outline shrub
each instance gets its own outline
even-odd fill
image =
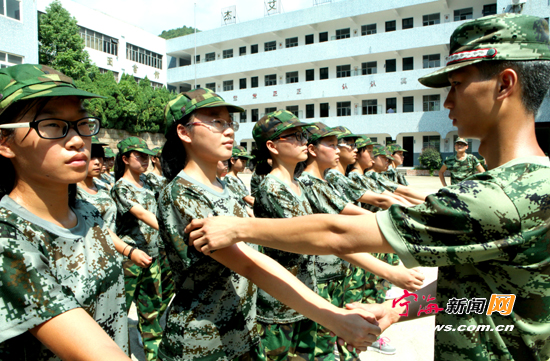
[[[424,167],[429,169],[431,177],[433,175],[434,170],[441,168],[441,161],[442,163],[441,155],[439,151],[433,147],[428,147],[423,149],[419,157],[419,161]]]

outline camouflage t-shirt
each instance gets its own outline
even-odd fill
[[[403,174],[397,171],[393,166],[389,166],[387,171],[383,173],[382,174],[389,180],[395,183],[397,183],[401,185],[408,186],[408,182]]]
[[[239,203],[237,197],[229,191],[223,182],[224,188],[223,192],[218,192],[198,182],[182,171],[161,191],[158,208],[160,233],[166,249],[177,291],[167,315],[167,323],[159,350],[159,354],[163,360],[230,360],[245,353],[259,342],[255,319],[256,313],[256,286],[246,278],[239,275],[212,258],[204,255],[188,244],[189,238],[184,229],[192,219],[203,219],[210,215],[248,217],[247,213]]]
[[[71,309],[83,308],[123,350],[128,353],[128,324],[125,306],[124,279],[122,267],[113,243],[97,210],[88,203],[77,200],[74,209],[78,222],[74,228],[66,229],[45,221],[31,213],[6,195],[0,202],[0,360],[18,361],[23,360],[61,360],[27,331]]]
[[[445,159],[444,163],[450,172],[451,176],[451,185],[459,183],[470,176],[476,173],[476,168],[480,163],[478,159],[474,155],[470,154],[466,154],[466,156],[463,160],[458,160],[455,155],[450,156]]]
[[[145,182],[143,187],[139,188],[121,177],[115,184],[111,191],[111,195],[117,206],[118,211],[117,220],[117,234],[125,243],[135,246],[152,257],[157,257],[159,254],[159,245],[160,241],[158,231],[148,225],[144,222],[136,218],[129,210],[136,205],[140,205],[146,210],[156,214],[157,212],[157,203],[153,192]]]
[[[146,174],[145,175],[144,182],[148,184],[149,188],[154,192],[156,200],[157,199],[158,199],[160,192],[164,186],[168,183],[166,178],[163,176],[156,175],[155,173],[151,172]]]
[[[299,178],[304,186],[305,195],[309,202],[312,209],[313,213],[339,214],[346,206],[349,202],[345,201],[342,196],[332,185],[325,181],[314,176],[307,172],[303,172]],[[333,255],[324,255],[322,256],[317,256],[315,261],[316,269],[316,275],[318,283],[327,282],[331,280],[344,278],[349,267],[349,263]]]
[[[251,195],[252,197],[256,197],[257,196],[256,194],[258,190],[259,185],[263,180],[265,177],[265,175],[259,175],[255,172],[254,172],[251,177],[250,183]]]
[[[348,202],[352,202],[355,204],[360,197],[367,191],[363,188],[338,171],[333,169],[329,169],[325,174],[325,179],[337,189],[339,193],[343,195]]]
[[[382,232],[407,267],[424,266],[439,267],[437,294],[437,305],[447,310],[451,299],[453,304],[462,299],[467,303],[474,298],[487,299],[480,313],[460,311],[456,313],[438,312],[435,321],[439,325],[465,326],[490,325],[494,329],[489,331],[469,331],[435,332],[435,360],[548,360],[550,356],[550,237],[548,225],[550,213],[550,161],[544,157],[526,157],[516,159],[497,168],[473,176],[459,184],[440,189],[438,193],[428,196],[425,203],[411,208],[393,206],[387,211],[377,213],[377,220]],[[486,315],[492,294],[516,294],[512,315],[504,316],[497,312]],[[499,331],[493,330],[500,325],[514,325],[513,330]]]
[[[99,212],[99,213],[105,222],[107,227],[116,233],[116,225],[117,207],[113,199],[111,198],[109,190],[103,186],[99,182],[95,184],[98,191],[95,195],[89,193],[80,187],[77,186],[77,199],[81,199],[88,202],[94,206]]]
[[[395,192],[395,191],[399,185],[395,182],[391,181],[380,174],[372,170],[370,170],[366,172],[365,171],[364,175],[374,180],[378,184],[379,188],[382,192],[384,191]]]
[[[301,194],[297,195],[282,181],[272,175],[267,175],[260,185],[254,205],[254,216],[261,218],[289,218],[313,214],[312,210],[305,194],[304,187],[299,180],[295,180],[300,184]],[[291,253],[264,247],[263,252],[281,264],[307,286],[316,292],[315,261],[315,256]],[[306,319],[303,315],[285,305],[264,291],[259,288],[258,293],[258,312],[257,319],[265,323],[290,323]]]
[[[239,198],[241,205],[246,206],[244,207],[249,207],[249,205],[243,198],[249,195],[248,190],[243,182],[240,178],[235,177],[231,175],[226,175],[224,178],[224,182],[225,182],[229,190],[235,194]]]
[[[371,191],[374,193],[380,194],[383,191],[376,181],[371,178],[357,172],[350,172],[347,177],[366,191]],[[376,212],[382,209],[374,205],[369,204],[365,203],[361,203],[360,206],[363,208],[372,212]]]

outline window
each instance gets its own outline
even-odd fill
[[[337,102],[337,116],[351,116],[351,102],[347,101],[349,102]]]
[[[297,117],[298,117],[299,110],[299,106],[298,105],[294,105],[292,106],[286,106],[286,110],[292,113]]]
[[[269,107],[265,108],[265,115],[269,114],[270,113],[274,112],[278,109],[275,107]]]
[[[363,25],[361,28],[361,35],[369,35],[376,34],[377,32],[377,25],[375,24],[369,24],[367,25]]]
[[[438,94],[436,95],[427,95],[423,96],[423,110],[424,112],[433,111],[439,111],[440,109],[440,95]]]
[[[276,74],[272,74],[270,75],[266,75],[265,78],[265,86],[272,86],[277,84],[277,78]]]
[[[352,76],[351,75],[351,66],[349,65],[340,65],[342,66],[337,66],[337,78],[348,77]]]
[[[326,68],[321,68],[319,69],[320,75],[320,80],[327,79],[329,78],[329,71],[328,67],[324,67]]]
[[[430,55],[424,55],[423,58],[423,69],[430,68],[440,67],[440,54],[432,54]]]
[[[396,29],[396,21],[394,20],[392,21],[387,21],[385,24],[385,31],[388,32],[395,31]]]
[[[286,84],[295,83],[297,83],[299,78],[298,75],[298,71],[293,71],[295,72],[287,72],[286,75]]]
[[[423,18],[423,26],[429,26],[431,25],[440,24],[440,13],[433,13],[435,14],[424,15]]]
[[[378,108],[377,99],[372,99],[368,100],[363,100],[362,103],[362,115],[378,114]]]
[[[0,0],[0,15],[4,15],[8,17],[13,19],[20,20],[20,8],[21,0]]]
[[[135,62],[142,64],[160,69],[162,69],[162,59],[163,55],[155,53],[128,43],[127,42],[126,51],[126,58]]]
[[[213,52],[205,54],[205,60],[206,62],[210,62],[215,60],[215,52]]]
[[[286,48],[294,47],[298,46],[298,38],[296,37],[292,37],[294,38],[288,38],[285,40]]]
[[[255,45],[251,45],[251,54],[254,54],[258,53],[258,44],[253,44]]]
[[[392,72],[396,72],[396,59],[387,59],[385,63],[385,72],[387,73]]]
[[[240,79],[239,80],[239,89],[246,89],[247,87],[247,80],[246,78],[242,78]]]
[[[350,38],[350,28],[345,28],[347,29],[340,29],[336,30],[336,39],[338,40],[343,39]]]
[[[313,81],[314,79],[314,69],[307,69],[306,72],[306,81]]]
[[[323,32],[319,33],[319,42],[324,42],[328,41],[328,32]]]
[[[276,41],[271,41],[269,42],[265,42],[264,45],[264,50],[265,52],[270,51],[276,50]]]
[[[320,116],[321,118],[330,116],[329,115],[329,103],[320,103]]]
[[[223,81],[223,91],[229,91],[233,90],[233,80],[228,80],[230,81]]]
[[[440,136],[438,135],[432,135],[430,136],[423,136],[423,149],[430,147],[432,147],[439,151],[440,149]]]
[[[258,78],[256,75],[255,77],[251,77],[251,88],[257,88],[258,86],[259,80],[258,82]]]
[[[242,46],[244,47],[240,47],[239,50],[239,56],[247,55],[246,54],[246,46]]]
[[[409,18],[402,19],[402,29],[408,29],[413,28],[413,17]]]
[[[117,56],[118,56],[118,39],[113,38],[103,34],[79,26],[79,34],[84,41],[86,47],[100,51]],[[2,0],[0,0],[1,5]]]
[[[200,63],[200,54],[195,56],[195,61],[196,63]]]
[[[473,8],[466,8],[462,9],[454,10],[454,21],[459,21],[463,20],[472,19],[473,17]]]
[[[259,110],[257,109],[252,109],[251,112],[251,121],[253,122],[257,122],[259,120],[258,113]]]
[[[306,118],[314,118],[314,104],[306,104]]]
[[[305,43],[306,45],[313,44],[314,42],[314,35],[312,34],[310,34],[305,36]]]
[[[409,96],[407,97],[403,97],[403,113],[412,112],[414,112],[414,98],[413,96]]]
[[[494,4],[490,4],[486,5],[483,6],[482,15],[484,16],[493,15],[497,14],[497,5],[495,2]]]
[[[23,64],[23,57],[2,52],[0,52],[0,68],[6,68],[13,65]]]
[[[247,119],[247,114],[245,109],[243,113],[242,111],[240,114],[240,123],[245,123]]]
[[[386,98],[386,113],[395,113],[397,108],[397,100],[394,96],[393,98]]]
[[[209,89],[215,92],[216,84],[214,83],[206,83],[205,86],[205,88]]]
[[[362,63],[362,75],[375,74],[377,73],[377,63],[375,60],[374,62],[370,62]]]
[[[403,61],[403,71],[412,70],[414,69],[413,58],[414,57],[407,57],[402,59]]]

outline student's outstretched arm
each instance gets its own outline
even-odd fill
[[[369,190],[364,193],[357,201],[375,206],[383,209],[387,209],[393,204],[400,204],[406,206],[406,204],[403,204],[396,199],[394,199],[385,195],[376,193]]]
[[[151,227],[157,230],[159,230],[158,221],[155,215],[151,212],[147,210],[140,205],[135,205],[130,209],[130,213],[140,220],[142,221]]]
[[[380,329],[375,325],[376,321],[368,312],[352,312],[336,307],[318,295],[306,286],[277,262],[265,255],[256,251],[244,244],[238,244],[224,249],[211,255],[214,259],[236,272],[249,279],[262,289],[288,306],[310,319],[328,328],[355,348],[364,351],[377,337],[380,333]]]
[[[135,248],[131,255],[131,260],[137,265],[142,268],[148,268],[152,262],[152,258],[146,253],[139,249]],[[118,253],[125,257],[129,255],[132,246],[126,243],[119,238],[111,229],[107,228],[108,231],[112,239],[116,249]]]

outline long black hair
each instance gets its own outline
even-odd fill
[[[132,151],[129,151],[123,154],[119,152],[115,157],[114,172],[115,181],[117,181],[124,175],[125,169],[125,164],[122,158],[124,156],[128,158],[131,152]]]
[[[186,125],[190,120],[193,113],[190,113],[172,124],[166,132],[166,141],[163,147],[161,155],[161,162],[163,174],[167,179],[168,181],[172,181],[185,166],[187,162],[187,155],[183,144],[177,133],[177,128],[178,124]]]
[[[255,173],[258,175],[266,175],[270,173],[272,169],[267,160],[271,159],[271,155],[266,145],[262,144],[252,151],[252,155],[255,157],[256,163]]]

